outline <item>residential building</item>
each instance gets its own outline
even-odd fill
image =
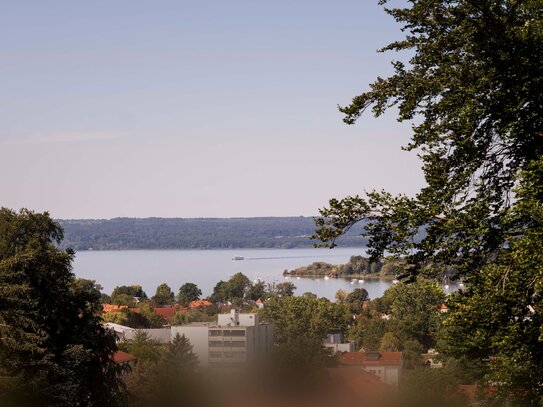
[[[172,338],[176,334],[184,335],[191,343],[193,347],[193,352],[197,355],[202,366],[217,367],[239,367],[248,366],[266,358],[271,351],[273,343],[273,325],[259,321],[259,315],[254,313],[240,314],[234,309],[230,313],[218,315],[217,323],[212,322],[204,323],[200,322],[177,326],[172,326]]]
[[[334,354],[345,352],[355,352],[355,341],[348,341],[350,342],[345,341],[343,335],[340,333],[335,333],[333,334],[329,334],[325,340],[324,340],[323,344],[326,348],[330,348]]]
[[[401,376],[403,364],[403,359],[402,352],[348,352],[342,354],[340,357],[340,365],[346,367],[357,367],[380,378],[383,383],[394,386],[398,385]]]
[[[121,375],[125,375],[129,373],[133,370],[136,365],[138,358],[128,353],[118,350],[113,355],[113,362],[121,367]]]

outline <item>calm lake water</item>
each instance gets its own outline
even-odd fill
[[[295,284],[297,296],[309,292],[333,300],[337,290],[342,289],[349,291],[359,287],[364,287],[373,299],[381,296],[391,283],[387,281],[375,280],[367,280],[363,283],[351,284],[349,280],[339,279],[321,280],[291,277],[287,281],[282,275],[284,270],[308,265],[316,261],[322,261],[334,264],[345,264],[352,255],[363,255],[365,250],[356,248],[310,249],[249,249],[227,250],[144,250],[122,251],[85,251],[77,253],[73,267],[75,274],[79,277],[96,280],[104,288],[104,292],[109,294],[115,286],[137,284],[142,285],[148,296],[153,296],[157,286],[165,281],[175,293],[183,283],[190,282],[197,284],[203,292],[203,297],[211,294],[216,283],[221,280],[226,280],[238,272],[242,272],[252,280],[259,278],[268,283],[290,281]],[[233,261],[233,256],[243,256],[245,260]]]

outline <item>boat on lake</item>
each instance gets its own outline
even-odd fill
[[[237,260],[235,261],[242,260],[246,259],[242,256],[235,256],[231,259],[233,260]]]

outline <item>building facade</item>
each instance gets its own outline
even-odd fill
[[[254,313],[246,314],[240,314],[233,309],[229,314],[219,314],[217,323],[194,323],[172,327],[172,337],[178,333],[185,336],[193,346],[193,351],[198,357],[201,366],[217,368],[246,367],[266,359],[270,354],[273,343],[273,325],[259,322],[259,315]]]

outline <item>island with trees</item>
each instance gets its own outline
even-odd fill
[[[351,256],[349,260],[346,264],[340,264],[336,265],[324,262],[315,262],[307,266],[301,267],[291,270],[284,270],[283,275],[288,276],[318,278],[326,277],[333,278],[339,278],[362,279],[362,278],[391,280],[395,279],[401,274],[404,267],[404,261],[401,259],[387,259],[383,261],[372,262],[369,258],[361,256]]]

